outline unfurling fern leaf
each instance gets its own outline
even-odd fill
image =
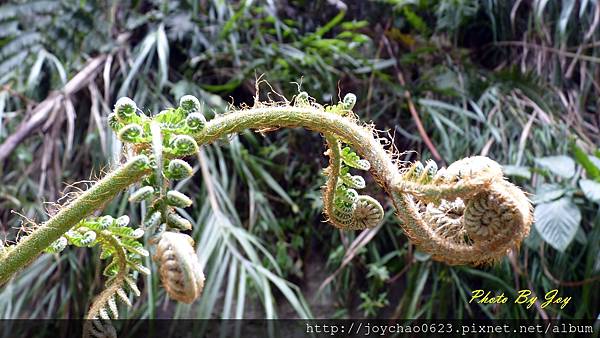
[[[205,124],[206,124],[206,120],[204,116],[200,113],[190,113],[192,114],[188,115],[185,121],[185,124],[188,129],[190,133],[194,134],[197,133],[202,130]]]
[[[201,295],[204,285],[204,275],[193,247],[194,243],[192,238],[184,234],[171,232],[164,232],[158,244],[156,254],[152,257],[159,263],[161,280],[165,289],[170,297],[178,301],[190,304]]]
[[[137,155],[130,167],[138,171],[131,180],[124,179],[121,184],[132,184],[145,175],[141,188],[131,195],[130,201],[143,203],[147,211],[143,221],[144,229],[130,229],[128,216],[89,218],[67,231],[77,220],[92,212],[90,205],[96,207],[96,203],[76,199],[75,205],[88,203],[80,215],[75,215],[70,222],[64,222],[64,236],[53,242],[45,251],[58,253],[68,244],[82,247],[100,245],[100,258],[107,261],[103,274],[107,277],[106,289],[94,300],[88,314],[85,336],[115,336],[109,319],[119,318],[117,299],[130,306],[127,289],[140,296],[135,279],[138,273],[147,274],[151,271],[142,264],[142,258],[150,254],[138,240],[148,231],[151,245],[157,246],[153,258],[159,265],[162,283],[171,298],[190,304],[199,297],[204,285],[204,276],[190,236],[179,232],[192,229],[192,223],[178,213],[193,203],[189,197],[173,189],[173,180],[185,179],[192,175],[192,166],[182,158],[198,152],[198,145],[255,123],[261,126],[305,126],[324,133],[328,147],[329,167],[324,170],[328,180],[323,190],[324,212],[333,225],[344,230],[361,230],[377,226],[385,216],[381,203],[369,196],[361,195],[356,191],[367,186],[363,177],[351,174],[351,170],[371,170],[376,181],[389,193],[402,221],[401,225],[414,242],[433,257],[451,264],[480,263],[496,259],[521,242],[529,230],[532,220],[530,204],[522,191],[504,180],[501,168],[496,162],[481,156],[457,161],[445,169],[439,169],[434,161],[418,162],[401,172],[380,142],[370,134],[370,129],[357,125],[353,109],[357,98],[352,94],[346,95],[341,103],[323,108],[303,92],[297,96],[293,107],[286,101],[282,106],[251,108],[252,114],[246,112],[234,113],[216,121],[206,122],[196,98],[186,96],[181,99],[179,107],[166,109],[152,117],[145,116],[131,99],[123,98],[118,101],[108,121],[129,151]],[[105,201],[104,195],[113,196],[124,187],[118,183],[113,189],[101,188],[92,198],[99,203]],[[0,247],[0,258],[7,257],[19,250]],[[127,177],[131,171],[120,171],[109,179]],[[62,218],[53,218],[50,224],[62,222]],[[11,267],[3,263],[0,268]],[[365,158],[361,158],[351,147]]]
[[[84,329],[84,337],[93,337],[104,336],[109,337],[116,336],[114,329],[109,322],[111,318],[118,319],[117,298],[129,306],[130,302],[125,289],[128,288],[138,294],[137,287],[132,287],[135,283],[134,270],[143,273],[149,274],[149,270],[141,266],[141,257],[150,255],[136,239],[143,237],[143,230],[128,227],[129,217],[123,216],[115,219],[109,215],[82,221],[62,237],[57,244],[51,246],[51,251],[57,251],[60,247],[69,243],[79,247],[99,245],[101,249],[101,259],[111,259],[102,273],[107,276],[106,287],[94,300],[86,317],[91,320],[86,323]]]
[[[68,244],[68,239],[62,236],[60,238],[55,241],[48,247],[44,250],[47,253],[59,253],[63,251],[66,247]]]
[[[422,219],[421,226],[429,231],[443,243],[447,243],[447,247],[435,247],[429,242],[420,243],[424,249],[432,254],[434,259],[439,259],[451,264],[463,264],[467,262],[487,263],[504,256],[507,250],[516,246],[519,241],[527,235],[532,219],[530,203],[522,191],[505,180],[500,165],[487,157],[475,156],[456,161],[445,169],[438,169],[432,161],[428,161],[424,167],[419,161],[411,165],[402,175],[402,181],[396,184],[396,189],[400,192],[408,193],[413,196],[416,202],[414,217],[418,220]],[[453,251],[444,249],[449,246]]]
[[[195,96],[189,95],[185,95],[180,98],[180,100],[179,105],[182,110],[188,114],[199,112],[200,112],[201,106],[199,101]]]
[[[192,167],[186,162],[182,160],[178,159],[174,159],[169,162],[167,169],[164,172],[164,174],[167,178],[175,180],[181,180],[189,177],[192,175],[193,171]]]
[[[188,303],[194,301],[202,292],[204,277],[193,248],[193,240],[188,236],[177,232],[193,228],[191,222],[179,215],[176,209],[189,207],[192,203],[192,199],[177,190],[170,190],[171,180],[182,180],[192,175],[192,167],[184,160],[180,158],[194,154],[199,150],[196,140],[191,136],[202,131],[206,122],[198,99],[187,94],[181,98],[179,107],[163,110],[150,120],[137,115],[137,105],[128,98],[121,98],[115,106],[115,117],[110,119],[111,124],[117,131],[122,140],[131,143],[136,143],[136,150],[153,159],[151,164],[153,174],[143,182],[143,186],[130,195],[129,201],[134,202],[148,202],[148,210],[143,223],[144,227],[151,235],[149,244],[156,245],[156,253],[153,258],[160,264],[161,279],[168,293],[173,299]],[[127,258],[132,254],[138,257],[149,254],[136,239],[136,234],[130,230],[116,230],[112,233],[119,236],[119,248],[128,250]],[[147,268],[137,259],[127,259],[124,266],[128,269],[147,273]],[[106,273],[117,277],[123,267],[119,259],[114,259],[107,267]],[[100,318],[111,312],[110,302],[108,307],[103,306],[104,311],[96,311]],[[105,256],[115,256],[117,249],[107,249]]]
[[[340,153],[341,159],[345,164],[353,168],[360,169],[365,171],[370,169],[370,163],[367,161],[362,159],[349,147],[344,147]]]
[[[191,206],[193,202],[192,201],[189,197],[182,193],[177,191],[169,191],[166,195],[166,199],[168,204],[175,207],[184,208]]]
[[[341,148],[341,142],[331,135],[325,135],[328,148],[326,153],[330,159],[330,166],[324,171],[328,177],[323,193],[324,205],[324,212],[334,226],[346,230],[360,230],[375,227],[380,223],[384,216],[384,210],[378,201],[369,196],[358,194],[355,189],[362,189],[366,187],[364,179],[360,176],[350,174],[349,166],[361,170],[370,170],[370,162],[360,158],[350,147]],[[343,102],[332,107],[327,111],[344,115],[350,113],[356,102],[356,97],[352,94],[347,94]]]
[[[114,108],[114,113],[120,122],[127,124],[134,122],[134,118],[137,113],[137,106],[135,102],[131,99],[127,97],[123,97],[116,101]]]

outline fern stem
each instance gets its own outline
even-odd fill
[[[29,235],[25,237],[9,250],[0,260],[0,285],[6,283],[13,274],[27,265],[42,251],[80,221],[104,205],[123,189],[141,179],[148,171],[147,167],[141,164],[147,163],[147,158],[143,156],[136,156],[123,165],[107,175],[88,190],[70,203]]]
[[[105,307],[108,300],[116,294],[118,289],[122,287],[127,273],[127,258],[125,250],[119,242],[109,233],[108,235],[100,233],[101,237],[114,248],[115,259],[118,259],[118,272],[112,281],[112,283],[97,296],[87,314],[86,319],[90,320],[94,319],[98,316],[101,309]],[[86,335],[90,331],[86,330]]]
[[[327,112],[316,106],[303,107],[285,106],[274,106],[272,107],[260,107],[235,112],[217,117],[207,122],[201,134],[196,137],[197,144],[209,143],[229,134],[236,133],[248,128],[263,129],[282,127],[304,127],[328,135],[332,135],[340,141],[350,145],[361,157],[370,162],[371,166],[370,171],[377,183],[386,191],[397,211],[397,215],[407,236],[425,251],[432,254],[432,258],[454,264],[483,263],[499,259],[505,255],[508,248],[516,247],[527,234],[532,221],[529,208],[530,204],[524,194],[517,188],[512,189],[521,205],[519,212],[521,220],[515,223],[515,236],[497,236],[490,242],[480,241],[478,245],[456,244],[435,233],[421,217],[413,196],[403,191],[405,181],[393,160],[393,155],[387,152],[371,128],[359,125],[355,119]],[[452,189],[455,194],[459,190],[460,186]],[[469,186],[461,188],[469,191]]]
[[[323,203],[326,216],[327,215],[334,215],[334,197],[337,185],[340,169],[340,149],[339,142],[331,134],[325,134],[325,137],[327,144],[329,154],[330,164],[328,168],[328,176],[324,194],[323,195]]]
[[[399,176],[397,168],[380,142],[375,138],[371,129],[357,125],[355,121],[339,115],[326,112],[324,110],[313,107],[300,107],[286,106],[284,107],[276,107],[254,108],[236,112],[217,117],[207,122],[201,134],[196,137],[198,144],[209,143],[229,134],[236,133],[249,128],[256,129],[263,129],[275,127],[302,127],[325,134],[333,134],[341,141],[350,145],[362,157],[371,163],[371,172],[379,184],[384,187],[390,186]]]
[[[288,106],[270,106],[247,109],[219,116],[207,122],[201,132],[195,138],[198,145],[209,143],[233,133],[237,133],[249,128],[256,129],[265,129],[285,127],[302,127],[322,133],[327,136],[328,141],[336,139],[351,146],[359,155],[370,163],[370,171],[376,181],[390,196],[407,235],[417,244],[421,244],[426,252],[434,253],[434,258],[447,261],[453,264],[462,264],[487,260],[504,255],[509,244],[518,244],[528,231],[531,221],[527,210],[521,209],[525,223],[515,238],[499,237],[492,243],[495,250],[491,250],[485,243],[476,247],[451,243],[437,235],[423,221],[411,196],[405,190],[404,180],[390,153],[384,149],[380,138],[375,135],[371,127],[358,125],[356,119],[328,112],[317,106],[300,107]],[[4,283],[17,271],[33,260],[39,253],[78,222],[106,203],[125,187],[138,181],[150,171],[147,166],[141,167],[137,162],[143,159],[146,164],[148,160],[146,156],[138,156],[104,178],[4,254],[0,261],[0,286]],[[521,201],[528,209],[529,203],[519,190],[522,197]]]

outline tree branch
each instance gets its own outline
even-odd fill
[[[60,92],[53,92],[33,109],[29,118],[21,123],[15,132],[6,139],[0,146],[0,165],[23,140],[31,135],[37,128],[41,126],[55,106],[62,104],[63,100],[81,89],[94,79],[96,74],[100,71],[106,59],[106,55],[100,55],[88,62],[86,66],[69,81],[67,82]]]

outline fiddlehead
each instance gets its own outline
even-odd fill
[[[364,185],[364,178],[351,174],[349,169],[370,170],[376,180],[391,197],[406,234],[426,252],[431,253],[433,258],[453,264],[481,263],[491,261],[503,256],[509,248],[516,247],[528,232],[532,220],[529,201],[520,190],[504,180],[500,165],[486,157],[476,157],[455,162],[447,168],[438,170],[434,162],[418,163],[404,169],[399,169],[391,154],[385,150],[370,128],[360,125],[352,110],[357,98],[351,94],[345,96],[341,103],[326,107],[314,103],[307,93],[301,92],[295,99],[293,107],[286,103],[257,104],[252,108],[224,115],[209,121],[199,118],[199,129],[192,135],[188,119],[200,105],[191,101],[186,110],[179,107],[161,112],[153,120],[158,121],[165,136],[163,147],[167,153],[163,174],[170,179],[186,178],[193,170],[186,162],[175,157],[194,152],[197,144],[210,142],[224,135],[248,128],[266,130],[270,128],[303,126],[323,133],[327,142],[330,163],[325,172],[328,180],[323,191],[324,212],[332,224],[343,229],[361,229],[375,225],[384,217],[381,205],[374,199],[357,193]],[[163,227],[187,229],[190,225],[160,207],[146,221]],[[135,144],[135,149],[143,153],[152,147]],[[195,144],[186,137],[180,138],[172,135],[194,136]],[[140,118],[142,128],[146,133],[145,121]],[[495,216],[486,212],[495,208]],[[509,218],[516,220],[510,224]]]
[[[94,300],[87,315],[88,320],[84,328],[84,337],[94,336],[99,337],[115,336],[114,331],[110,323],[111,318],[118,319],[117,299],[131,307],[131,303],[125,290],[128,289],[139,297],[140,293],[136,285],[136,271],[147,275],[150,271],[142,265],[141,258],[150,254],[144,249],[142,244],[138,241],[144,234],[144,230],[129,228],[129,217],[125,215],[115,219],[109,215],[99,217],[90,218],[82,221],[49,246],[45,251],[49,253],[57,253],[63,250],[68,244],[80,247],[91,247],[97,245],[101,248],[100,258],[109,261],[102,274],[107,277],[106,287]]]
[[[494,181],[503,178],[502,170],[499,164],[486,157],[479,156],[471,160],[463,159],[458,161],[450,165],[447,169],[443,168],[439,170],[435,162],[431,160],[427,161],[424,166],[421,162],[417,162],[410,166],[402,175],[402,180],[396,183],[397,190],[416,196],[420,201],[429,201],[438,202],[443,199],[452,200],[458,197],[473,196],[483,190],[487,189]],[[467,168],[464,164],[468,164]]]
[[[172,180],[182,180],[191,176],[193,172],[192,167],[186,162],[182,160],[178,159],[172,159],[169,163],[164,171],[165,177]]]
[[[264,106],[259,104],[248,110],[237,111],[208,121],[203,130],[196,138],[199,144],[214,141],[220,137],[249,128],[262,129],[300,126],[329,135],[350,146],[371,165],[370,171],[374,179],[390,196],[407,236],[424,251],[431,254],[434,259],[453,264],[475,264],[492,261],[504,256],[509,249],[518,246],[529,231],[532,220],[530,209],[530,203],[520,189],[500,178],[496,169],[500,168],[498,164],[488,158],[472,161],[470,169],[464,170],[460,161],[448,168],[450,180],[442,180],[445,169],[427,184],[406,174],[407,169],[401,169],[396,160],[396,154],[385,149],[380,138],[374,135],[372,128],[361,125],[351,114],[346,115],[347,111],[338,107],[325,108],[308,100],[308,95],[297,95],[301,100],[292,107],[286,102]],[[512,226],[515,231],[509,237],[497,236],[490,241],[473,243],[468,240],[457,244],[436,233],[424,216],[423,211],[428,203],[433,203],[432,207],[438,206],[444,200],[451,202],[459,198],[464,202],[485,191],[491,191],[491,195],[502,194],[500,200],[511,201],[518,219]],[[328,199],[336,185],[330,185],[325,196],[326,201],[333,201],[333,198]],[[332,203],[325,203],[326,213],[331,218]],[[456,170],[456,175],[451,174]]]
[[[204,275],[194,250],[194,240],[189,236],[184,234],[171,232],[164,232],[157,245],[156,253],[153,258],[159,263],[161,280],[170,297],[178,301],[190,304],[200,296],[204,286]]]
[[[89,312],[102,318],[116,315],[108,294],[120,294],[117,281],[128,281],[121,272],[128,269],[144,270],[141,266],[128,264],[127,260],[139,247],[126,241],[114,228],[110,234],[93,230],[94,224],[67,231],[123,189],[153,172],[143,180],[141,188],[130,196],[132,202],[148,201],[148,211],[143,220],[144,229],[152,233],[151,243],[157,245],[155,258],[161,265],[163,284],[172,298],[192,301],[201,293],[203,276],[191,243],[180,231],[191,228],[191,223],[180,215],[177,209],[188,206],[193,199],[171,190],[171,181],[190,177],[194,169],[182,158],[195,152],[199,146],[245,129],[272,130],[283,127],[303,127],[323,133],[327,139],[330,165],[326,171],[328,184],[324,190],[325,214],[334,225],[344,229],[360,229],[376,225],[383,217],[383,210],[377,201],[367,196],[361,196],[355,191],[366,186],[364,178],[350,174],[350,168],[370,171],[374,179],[390,196],[406,233],[420,248],[436,259],[452,264],[474,264],[493,261],[505,255],[508,250],[519,245],[529,230],[532,220],[530,203],[522,191],[504,179],[499,164],[485,157],[474,157],[455,162],[446,169],[437,170],[434,162],[418,163],[400,171],[393,154],[386,150],[372,129],[359,123],[352,111],[356,98],[348,94],[340,104],[324,107],[310,101],[308,94],[300,93],[293,107],[287,102],[255,103],[254,107],[231,112],[207,121],[202,114],[199,101],[191,97],[182,98],[179,107],[167,109],[152,117],[138,114],[136,103],[129,99],[120,99],[108,119],[109,124],[133,154],[138,155],[93,186],[16,245],[0,249],[0,283],[6,282],[14,272],[31,260],[45,247],[50,252],[58,252],[68,244],[87,246],[104,241],[106,247],[120,247],[112,253],[119,272]],[[171,268],[178,263],[185,266],[181,271]]]
[[[152,232],[151,243],[156,251],[152,258],[158,263],[162,283],[169,296],[173,299],[187,303],[191,303],[199,297],[203,288],[204,276],[194,249],[191,237],[178,232],[191,230],[192,226],[190,221],[178,214],[177,209],[191,206],[193,202],[191,198],[180,192],[169,188],[171,180],[182,180],[192,175],[193,169],[182,157],[195,154],[198,150],[198,146],[193,136],[202,130],[206,122],[201,110],[200,102],[194,96],[186,95],[181,98],[179,107],[163,110],[151,119],[142,117],[137,119],[130,114],[126,115],[129,120],[121,122],[131,122],[132,118],[140,123],[138,130],[144,131],[136,135],[138,138],[120,139],[133,145],[135,151],[145,154],[152,159],[153,174],[142,182],[142,187],[130,195],[130,202],[147,201],[149,206],[143,224],[146,230]],[[129,109],[123,109],[124,105],[117,105],[115,115],[120,119],[124,114],[120,110],[132,111],[136,107],[134,101],[127,99],[121,99]],[[123,126],[114,123],[118,129],[114,131],[121,135],[131,124]]]
[[[329,167],[324,170],[327,180],[326,185],[323,189],[324,213],[335,227],[345,230],[361,230],[377,226],[383,218],[384,210],[377,200],[367,195],[359,195],[355,189],[362,189],[366,187],[364,177],[350,174],[350,168],[362,170],[370,170],[370,163],[362,159],[348,146],[341,148],[341,142],[331,134],[324,134],[328,148],[325,154],[329,156]],[[344,116],[352,114],[352,110],[357,98],[352,94],[347,94],[342,103],[325,108],[328,112]],[[304,92],[299,95],[301,99],[300,104],[305,104],[305,99],[308,95]]]
[[[424,166],[418,162],[409,167],[403,174],[396,186],[397,191],[410,194],[415,198],[408,200],[412,205],[408,211],[417,223],[435,237],[435,241],[427,242],[416,240],[424,250],[432,254],[433,258],[446,261],[451,264],[480,263],[487,263],[503,257],[508,249],[516,246],[528,233],[532,219],[530,203],[522,191],[504,179],[501,167],[497,163],[486,157],[476,156],[456,161],[446,169],[439,170],[431,160]],[[408,234],[416,237],[415,231],[409,227]]]

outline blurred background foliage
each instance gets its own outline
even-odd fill
[[[326,165],[321,136],[302,130],[283,130],[271,133],[246,132],[201,149],[194,178],[180,183],[179,190],[195,197],[194,206],[186,210],[208,280],[203,295],[194,305],[180,305],[167,299],[157,279],[156,266],[149,261],[154,273],[140,284],[143,294],[125,316],[141,318],[362,318],[597,318],[599,309],[600,235],[600,100],[600,4],[595,0],[528,0],[506,1],[443,0],[319,1],[85,1],[64,0],[58,1],[14,1],[0,5],[0,196],[1,236],[9,242],[57,210],[51,202],[85,187],[119,160],[118,143],[106,125],[106,118],[118,96],[131,96],[148,114],[175,104],[183,93],[201,97],[209,114],[223,113],[231,103],[252,105],[259,86],[261,99],[289,98],[304,89],[320,102],[333,103],[346,92],[354,92],[359,99],[355,112],[389,134],[404,161],[433,158],[441,166],[468,155],[486,154],[504,165],[508,176],[532,195],[537,222],[523,246],[495,265],[474,268],[434,262],[414,248],[400,230],[390,204],[385,222],[372,230],[343,234],[325,223],[321,212],[320,187],[325,182],[320,170]],[[45,254],[0,290],[1,318],[82,318],[91,300],[102,288],[101,263],[95,250],[68,249],[59,256]],[[540,298],[551,289],[574,299],[564,308],[470,303],[471,290],[482,289],[514,298],[520,289],[529,289]],[[105,214],[128,215],[137,223],[144,210],[127,202],[127,193],[106,206]],[[374,188],[372,193],[382,202],[385,195]]]

